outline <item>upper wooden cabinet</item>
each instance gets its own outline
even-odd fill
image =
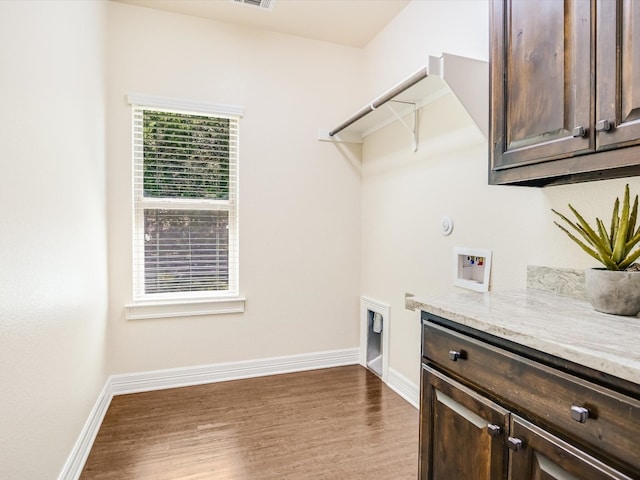
[[[635,175],[640,175],[640,2],[628,0],[544,0],[533,2],[518,0],[493,0],[491,4],[490,129],[490,155],[489,184],[522,184],[539,186]]]
[[[597,137],[596,149],[603,149],[619,146],[640,145],[640,4],[635,0],[602,0],[597,3],[596,82],[596,130],[600,129],[608,123],[612,128],[599,131]]]

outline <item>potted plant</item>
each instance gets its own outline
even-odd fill
[[[619,198],[615,199],[609,230],[608,232],[602,220],[596,218],[595,226],[591,226],[571,204],[567,205],[576,218],[575,222],[553,209],[552,210],[570,229],[555,221],[554,223],[588,254],[603,264],[604,268],[587,269],[585,277],[587,296],[595,309],[602,312],[620,315],[634,316],[640,313],[640,266],[635,262],[640,256],[640,249],[636,248],[640,241],[640,227],[636,228],[638,209],[638,194],[631,207],[629,188],[627,183],[621,209]]]

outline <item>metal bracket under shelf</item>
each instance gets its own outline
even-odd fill
[[[392,114],[386,116],[386,120],[374,125],[371,129],[367,129],[362,132],[351,131],[344,129],[336,133],[326,130],[318,130],[318,140],[339,143],[351,143],[362,144],[365,137],[377,130],[395,121],[399,121],[411,135],[412,141],[412,149],[415,153],[418,149],[418,141],[419,111],[424,105],[423,101],[422,103],[397,100],[391,100],[374,110],[387,110]],[[414,118],[410,125],[404,118],[410,115]],[[400,104],[404,106],[403,108],[394,108],[393,103]]]
[[[410,102],[406,102],[394,100],[390,100],[390,102],[394,102],[412,106],[413,122],[413,126],[411,127],[405,122],[402,115],[396,111],[390,103],[386,104],[396,118],[409,132],[412,136],[412,148],[413,152],[417,152],[418,148],[418,110],[417,103]]]

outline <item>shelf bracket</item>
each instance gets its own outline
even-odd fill
[[[417,153],[418,147],[418,107],[416,103],[408,102],[404,102],[395,100],[391,100],[386,104],[396,118],[409,132],[412,136],[412,151]],[[412,106],[413,122],[413,127],[409,126],[404,120],[402,116],[391,104],[392,102],[399,103]]]

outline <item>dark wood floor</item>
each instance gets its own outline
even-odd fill
[[[329,480],[416,480],[418,464],[418,411],[384,384],[372,373],[360,366],[342,367],[119,396],[112,400],[80,479],[137,479],[296,480],[324,479]]]

